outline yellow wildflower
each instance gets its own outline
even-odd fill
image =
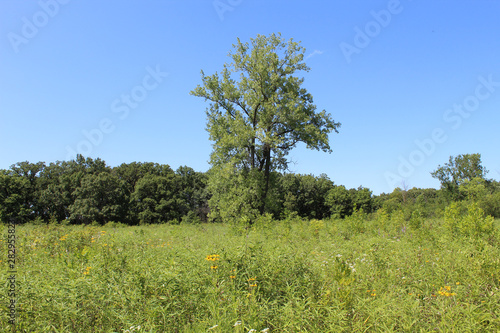
[[[205,260],[210,261],[216,261],[220,259],[220,255],[214,254],[216,255],[207,255],[207,258],[206,256]]]
[[[86,266],[86,271],[82,274],[87,275],[88,275],[90,271],[90,269],[93,267],[88,266],[87,268]]]

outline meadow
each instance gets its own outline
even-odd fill
[[[292,217],[280,222],[264,216],[251,227],[221,224],[200,224],[124,226],[118,223],[99,225],[28,224],[16,227],[17,246],[16,251],[16,327],[18,332],[431,332],[496,332],[500,330],[500,236],[498,219],[489,234],[465,234],[442,219],[413,219],[406,221],[398,214],[369,217],[359,212],[346,219],[304,220]],[[11,332],[6,305],[9,301],[6,282],[1,297],[1,331]],[[0,279],[7,281],[7,226],[3,225]]]

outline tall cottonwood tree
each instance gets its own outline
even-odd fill
[[[202,72],[202,85],[198,85],[190,94],[210,100],[210,105],[207,111],[209,139],[214,142],[210,162],[212,167],[208,184],[213,194],[210,204],[212,217],[228,219],[265,213],[269,190],[273,185],[273,172],[287,169],[288,162],[287,155],[300,142],[305,143],[307,148],[331,152],[328,135],[333,131],[338,132],[341,123],[335,122],[325,110],[317,112],[311,95],[302,86],[304,79],[294,76],[297,72],[310,70],[303,61],[305,49],[291,39],[287,42],[278,34],[273,34],[268,37],[259,35],[249,43],[242,43],[239,38],[229,55],[233,61],[224,65],[222,72],[207,76]]]

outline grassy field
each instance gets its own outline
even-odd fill
[[[496,332],[500,330],[500,257],[498,220],[494,234],[473,238],[454,234],[441,220],[426,220],[411,224],[396,216],[369,220],[359,215],[345,220],[303,221],[296,219],[277,222],[264,218],[250,229],[218,224],[186,225],[159,225],[128,227],[109,224],[105,226],[26,225],[17,227],[16,275],[17,327],[18,332],[312,332]],[[1,330],[9,331],[7,304],[7,225],[2,229],[1,280],[5,281],[1,299]]]

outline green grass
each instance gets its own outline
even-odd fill
[[[217,224],[187,225],[160,225],[129,227],[103,226],[26,225],[17,227],[17,330],[23,332],[247,332],[253,329],[258,332],[267,328],[269,332],[495,332],[500,330],[500,257],[498,220],[494,233],[480,238],[468,238],[452,234],[440,220],[426,220],[417,227],[403,226],[399,220],[385,217],[371,221],[352,218],[344,220],[267,222],[264,218],[251,229]],[[7,227],[3,226],[0,279],[7,280]],[[10,331],[6,305],[0,308],[1,330]],[[7,286],[5,282],[0,302],[8,305]]]

